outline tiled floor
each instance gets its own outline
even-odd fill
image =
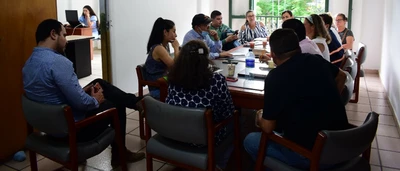
[[[376,138],[372,145],[371,160],[372,171],[400,171],[400,136],[391,110],[390,110],[388,101],[385,95],[384,90],[377,75],[368,74],[365,78],[361,78],[360,90],[361,88],[360,99],[357,105],[351,103],[346,106],[349,121],[354,124],[359,125],[363,122],[368,112],[372,110],[381,114],[379,118],[379,124]],[[139,138],[139,131],[138,112],[136,111],[127,109],[127,136],[126,140],[127,148],[133,151],[145,151],[145,142]],[[86,164],[80,166],[80,170],[94,171],[101,170],[112,170],[110,163],[111,152],[109,148],[100,154],[87,160]],[[85,85],[95,78],[101,77],[101,58],[98,51],[96,52],[92,62],[94,71],[92,75],[79,80],[81,85]],[[9,161],[0,165],[0,171],[30,170],[29,163],[29,159],[22,162]],[[67,170],[60,165],[50,160],[39,155],[38,158],[38,166],[40,171],[63,170]],[[173,166],[155,159],[153,166],[154,170],[161,171],[172,171],[177,169]],[[130,171],[144,171],[146,167],[145,159],[128,165]]]

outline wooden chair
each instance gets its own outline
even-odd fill
[[[139,97],[143,97],[143,88],[146,86],[160,87],[156,81],[147,81],[145,73],[145,64],[139,64],[141,65],[137,65],[136,70],[138,81],[138,91]],[[144,130],[144,116],[140,110],[139,113],[139,134],[141,139],[145,139]]]
[[[346,74],[346,79],[345,86],[342,92],[341,91],[341,96],[343,104],[345,105],[349,102],[352,97],[354,88],[354,81],[352,76],[347,72],[345,72]]]
[[[235,157],[237,161],[237,168],[241,168],[240,151],[240,145],[239,116],[237,111],[235,111],[233,117],[228,118],[217,124],[214,123],[212,110],[208,109],[189,108],[170,105],[156,100],[152,97],[146,96],[142,102],[146,116],[146,163],[148,171],[153,171],[152,162],[154,158],[165,161],[179,167],[195,171],[203,170],[214,171],[215,167],[215,158],[220,155],[223,155],[225,150],[231,145],[233,140]],[[233,127],[233,133],[228,133],[228,136],[217,146],[215,146],[215,133],[224,126]],[[208,146],[203,148],[193,147],[187,143],[205,144]],[[151,128],[158,133],[153,136],[151,134]]]
[[[168,94],[168,81],[164,78],[160,78],[157,80],[158,86],[159,84],[160,94],[160,100],[161,102],[165,102],[165,100]]]
[[[28,124],[28,136],[26,140],[26,147],[29,151],[31,170],[36,171],[38,170],[37,166],[36,153],[40,154],[65,166],[73,171],[78,171],[78,163],[83,161],[100,153],[116,140],[119,152],[120,162],[123,171],[127,171],[127,168],[125,154],[125,148],[122,141],[120,124],[116,108],[109,109],[96,115],[77,122],[75,122],[70,106],[64,105],[51,105],[38,103],[31,100],[24,96],[22,97],[23,114]],[[92,140],[85,142],[77,143],[76,135],[79,130],[104,119],[111,119],[113,120],[114,128],[108,128],[102,133]],[[69,139],[66,141],[56,140],[45,135],[43,132],[47,134],[56,135],[66,135]],[[34,129],[42,132],[33,132]]]
[[[370,158],[371,144],[375,136],[378,124],[378,119],[379,115],[374,112],[368,113],[368,115],[363,125],[345,130],[335,131],[330,131],[324,130],[319,132],[312,150],[309,150],[279,135],[262,133],[256,164],[256,171],[265,170],[264,165],[274,170],[285,171],[300,171],[300,169],[289,166],[279,160],[269,157],[265,157],[267,141],[273,141],[309,159],[310,161],[310,171],[324,170],[318,167],[322,164],[325,165],[332,165],[332,168],[327,169],[330,171],[342,171],[365,170],[370,170],[369,162]]]
[[[335,78],[336,85],[339,93],[341,94],[343,91],[345,87],[346,79],[346,74],[343,70],[339,69],[339,71]]]
[[[359,95],[359,88],[361,72],[361,67],[362,63],[364,63],[366,59],[366,48],[365,44],[361,43],[359,43],[359,48],[357,54],[356,63],[357,61],[357,73],[354,84],[354,92],[355,94],[354,99],[350,100],[350,102],[354,103],[358,103]]]

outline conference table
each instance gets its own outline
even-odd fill
[[[249,109],[262,109],[264,105],[264,79],[259,78],[255,78],[252,80],[246,80],[245,77],[239,76],[238,75],[239,72],[244,72],[245,68],[245,54],[249,51],[249,47],[240,46],[229,51],[234,56],[228,60],[239,62],[236,64],[234,76],[238,78],[238,82],[231,82],[227,81],[228,87],[230,91],[233,101],[234,105],[237,107]],[[220,59],[213,60],[214,64],[221,69],[223,69],[219,72],[227,78],[228,72],[228,65],[223,62],[224,58]],[[268,67],[267,63],[260,63],[257,57],[256,59],[255,68],[254,67],[255,72],[263,72],[267,75],[269,71],[261,70],[260,67]],[[257,45],[255,49],[259,48]]]

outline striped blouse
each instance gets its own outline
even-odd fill
[[[245,24],[245,30],[242,30],[240,33],[240,43],[244,44],[245,42],[249,42],[254,40],[256,38],[266,38],[267,36],[267,32],[265,26],[261,26],[260,22],[258,21],[256,21],[256,25],[254,29],[253,28],[252,30],[248,24]]]

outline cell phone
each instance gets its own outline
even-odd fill
[[[238,80],[238,78],[234,77],[228,77],[227,76],[226,81],[233,82],[239,81]]]
[[[234,33],[236,36],[238,34],[238,30],[237,29]]]

